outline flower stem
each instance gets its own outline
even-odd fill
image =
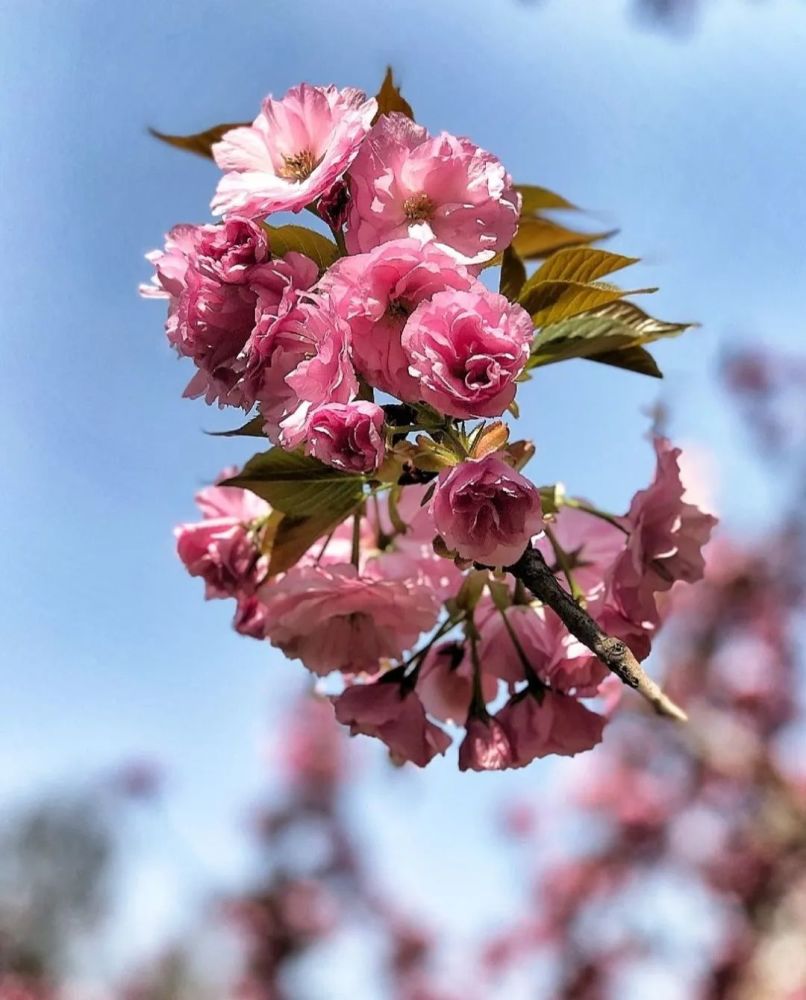
[[[552,547],[559,567],[562,571],[567,582],[572,596],[583,608],[587,602],[584,593],[575,580],[568,554],[560,544],[554,532],[548,524],[544,524],[545,533]]]

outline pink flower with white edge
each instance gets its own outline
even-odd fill
[[[477,282],[471,290],[440,292],[418,306],[408,320],[403,331],[402,344],[409,361],[409,374],[419,382],[419,398],[443,412],[460,419],[497,416],[503,413],[515,397],[516,387],[515,381],[526,365],[534,332],[531,318],[521,306],[509,302],[504,296],[493,293]]]
[[[270,508],[267,503],[248,491],[230,487],[212,486],[199,491],[195,500],[203,515],[202,522],[180,524],[174,531],[179,556],[190,574],[205,579],[205,599],[251,595],[267,568],[267,560],[261,553],[254,534],[250,532],[251,525],[269,516]]]
[[[291,658],[299,658],[312,672],[324,675],[336,669],[352,673],[377,671],[382,658],[399,658],[403,651],[412,647],[422,632],[434,626],[439,608],[436,598],[423,588],[400,581],[364,577],[351,565],[326,566],[296,566],[281,578],[268,582],[258,592],[265,605],[267,634],[271,642]]]
[[[524,552],[532,536],[541,531],[543,523],[539,492],[532,483],[496,455],[492,454],[481,459],[465,461],[440,473],[432,501],[432,508],[435,527],[449,549],[455,551],[460,557],[491,566],[508,566],[514,564]]]
[[[250,343],[251,377],[257,385],[255,394],[265,421],[266,432],[272,441],[286,448],[294,448],[305,440],[310,413],[323,404],[351,402],[357,394],[358,386],[349,351],[349,328],[324,299],[312,299],[299,304],[283,317],[277,318],[272,309],[258,312],[254,335]]]
[[[513,751],[512,767],[523,767],[533,760],[553,754],[569,756],[591,749],[601,742],[607,719],[591,711],[574,698],[554,691],[544,690],[540,699],[527,690],[512,697],[497,714],[497,720],[508,735]]]
[[[330,403],[317,407],[311,414],[307,424],[306,437],[306,452],[326,464],[346,472],[369,473],[377,470],[383,460],[385,450],[384,439],[384,426],[385,414],[381,407],[369,401],[356,401],[349,403]]]
[[[367,137],[350,171],[352,192],[346,241],[350,253],[366,252],[379,244],[406,236],[416,237],[421,243],[435,242],[465,264],[480,265],[510,244],[519,224],[520,198],[500,160],[467,140],[444,133],[430,138],[426,130],[399,113],[382,116]]]
[[[252,125],[237,127],[225,133],[220,141],[213,145],[213,157],[220,168],[227,171],[220,181],[211,205],[214,214],[227,216],[241,215],[251,218],[261,218],[278,211],[299,211],[328,191],[350,165],[369,130],[377,108],[376,101],[355,88],[320,87],[304,83],[290,89],[282,99],[267,98]]]
[[[382,680],[374,683],[350,686],[334,700],[336,719],[350,728],[351,735],[364,734],[378,738],[385,743],[396,761],[413,763],[419,767],[425,767],[436,754],[444,754],[451,741],[446,733],[427,719],[423,706],[415,692],[406,690],[393,680]]]
[[[573,691],[577,697],[595,696],[601,683],[608,675],[608,671],[594,655],[567,630],[556,614],[542,606],[514,605],[502,611],[495,609],[480,623],[479,659],[482,663],[495,662],[498,676],[516,683],[527,678],[525,663],[540,679],[555,689],[567,693]]]
[[[416,239],[406,238],[385,243],[367,253],[341,258],[326,273],[320,284],[351,328],[354,363],[368,383],[403,400],[416,402],[420,395],[418,382],[409,374],[409,360],[402,347],[401,338],[408,317],[420,303],[447,289],[467,290],[474,286],[474,280],[465,268],[433,244],[423,246]]]

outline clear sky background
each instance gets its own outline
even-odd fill
[[[645,259],[628,280],[662,287],[647,307],[666,320],[698,320],[703,328],[654,350],[667,378],[663,384],[581,361],[542,370],[523,392],[521,430],[538,442],[532,473],[619,510],[652,473],[644,411],[661,398],[673,406],[672,436],[710,450],[720,486],[719,507],[730,522],[750,530],[768,506],[770,487],[751,475],[712,377],[720,350],[736,341],[802,345],[806,210],[803,186],[806,139],[806,2],[707,0],[695,30],[684,37],[640,27],[624,0],[395,0],[330,0],[140,0],[130,3],[95,0],[1,0],[0,5],[0,157],[3,277],[0,431],[4,461],[0,500],[5,566],[0,579],[0,806],[39,788],[133,757],[155,759],[168,771],[167,810],[176,848],[152,858],[129,914],[169,912],[200,877],[232,879],[246,857],[239,826],[245,806],[264,784],[272,717],[303,671],[267,647],[231,634],[226,603],[203,604],[200,583],[186,578],[173,553],[172,525],[194,516],[192,493],[223,466],[249,456],[248,444],[205,437],[201,430],[236,426],[237,412],[220,414],[180,397],[190,372],[172,356],[162,336],[163,308],[137,299],[136,285],[150,275],[143,256],[176,221],[204,221],[217,174],[213,165],[162,146],[146,136],[146,124],[177,133],[254,116],[261,98],[303,80],[375,89],[391,62],[421,123],[466,135],[500,155],[516,179],[552,187],[622,230],[612,248]],[[503,872],[490,833],[490,810],[515,790],[531,795],[564,770],[537,764],[515,776],[459,776],[453,758],[388,781],[379,754],[367,753],[367,779],[355,798],[385,877],[394,879],[403,852],[408,897],[471,928],[495,917]],[[485,908],[455,905],[471,871]]]

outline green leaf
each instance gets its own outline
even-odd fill
[[[653,318],[633,303],[619,300],[612,302],[583,315],[579,315],[547,326],[536,336],[528,366],[532,368],[576,357],[588,358],[657,377],[660,373],[652,358],[645,352],[637,354],[634,349],[659,339],[676,336],[690,328],[691,324],[671,323]],[[622,357],[616,362],[617,354]]]
[[[233,437],[237,436],[258,437],[265,438],[265,433],[264,429],[265,419],[261,416],[256,416],[240,427],[231,430],[215,432],[207,432],[209,436],[214,436]]]
[[[525,297],[527,292],[540,282],[560,280],[577,282],[586,284],[638,262],[638,258],[625,256],[596,248],[584,247],[574,247],[558,251],[549,257],[534,273],[523,286],[520,297]]]
[[[573,281],[552,280],[539,282],[521,296],[520,303],[532,316],[535,326],[546,326],[579,314],[585,313],[619,299],[628,294],[635,294],[640,291],[654,291],[654,289],[644,289],[628,292],[612,285],[601,283],[584,283]]]
[[[340,253],[338,247],[334,242],[316,231],[297,225],[287,225],[276,227],[263,223],[264,227],[268,234],[271,251],[274,256],[283,256],[289,252],[298,252],[304,254],[316,262],[322,272],[339,259]]]
[[[577,206],[570,202],[562,196],[548,189],[532,185],[514,185],[522,197],[521,217],[535,216],[545,210],[563,210],[578,211]]]
[[[249,127],[252,122],[216,124],[202,132],[188,135],[177,135],[164,133],[150,127],[148,131],[155,138],[178,149],[208,158],[212,158],[212,146],[221,139],[226,132],[239,127]]]
[[[345,496],[337,503],[331,503],[328,508],[314,515],[304,517],[291,514],[284,514],[276,530],[271,549],[268,573],[269,577],[288,570],[295,565],[303,554],[321,538],[323,546],[326,537],[346,519],[358,506],[361,501],[349,500]]]
[[[504,250],[502,259],[499,292],[512,302],[517,301],[520,291],[526,280],[526,270],[522,260],[514,249],[510,246]]]
[[[414,114],[410,105],[403,97],[399,88],[395,85],[392,67],[388,66],[379,91],[376,97],[378,108],[373,124],[381,115],[396,112],[403,114],[414,122]]]
[[[573,230],[553,221],[539,217],[531,218],[521,218],[518,231],[513,241],[513,247],[524,260],[543,258],[556,251],[569,247],[587,245],[611,237],[619,230],[590,233],[585,233]]]
[[[248,461],[239,474],[221,484],[248,489],[264,499],[275,509],[298,517],[319,516],[332,509],[339,509],[359,502],[363,495],[364,477],[344,473],[298,452],[287,452],[280,448],[275,448],[258,454]]]

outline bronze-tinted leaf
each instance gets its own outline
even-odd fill
[[[377,120],[381,115],[396,112],[401,113],[413,121],[414,115],[412,108],[402,95],[399,87],[395,85],[394,76],[391,66],[388,66],[382,84],[376,98],[378,105],[378,109],[373,122]]]
[[[590,311],[634,292],[627,292],[617,287],[608,284],[553,280],[539,282],[521,297],[520,303],[532,316],[535,326],[545,326]],[[652,289],[636,291],[654,291]]]
[[[526,279],[526,270],[522,260],[513,247],[509,246],[503,251],[499,289],[500,293],[513,302],[517,300]]]
[[[246,123],[227,123],[213,126],[202,132],[188,135],[177,135],[164,133],[149,127],[148,131],[154,137],[163,142],[176,148],[208,158],[212,158],[212,146],[221,139],[226,132],[236,128],[251,125],[251,121]]]
[[[318,516],[331,509],[338,509],[358,503],[363,495],[364,477],[344,473],[298,452],[289,452],[274,447],[270,451],[258,454],[248,461],[238,475],[224,481],[222,485],[239,487],[248,489],[264,499],[275,509],[301,517]]]
[[[579,232],[547,219],[538,218],[522,218],[516,235],[513,241],[513,247],[524,260],[543,258],[554,252],[568,247],[583,246],[608,238],[615,234],[618,230],[590,233]]]
[[[578,211],[577,206],[558,194],[548,189],[533,185],[514,185],[522,197],[521,217],[535,216],[546,210],[561,210]]]
[[[485,428],[474,444],[472,451],[472,457],[478,459],[502,449],[507,442],[509,435],[509,428],[501,421],[496,421]]]
[[[522,470],[535,453],[535,446],[532,441],[524,440],[519,440],[508,444],[506,451],[506,455],[511,464],[518,470]]]
[[[298,252],[304,254],[316,262],[322,272],[326,269],[340,256],[339,248],[334,242],[318,232],[298,225],[287,225],[276,227],[267,224],[263,224],[268,234],[271,251],[274,256],[283,256],[289,252]]]
[[[531,288],[543,281],[561,280],[578,282],[588,284],[626,267],[638,262],[638,258],[630,257],[591,247],[573,247],[558,251],[550,256],[525,283],[520,293],[523,298]]]

